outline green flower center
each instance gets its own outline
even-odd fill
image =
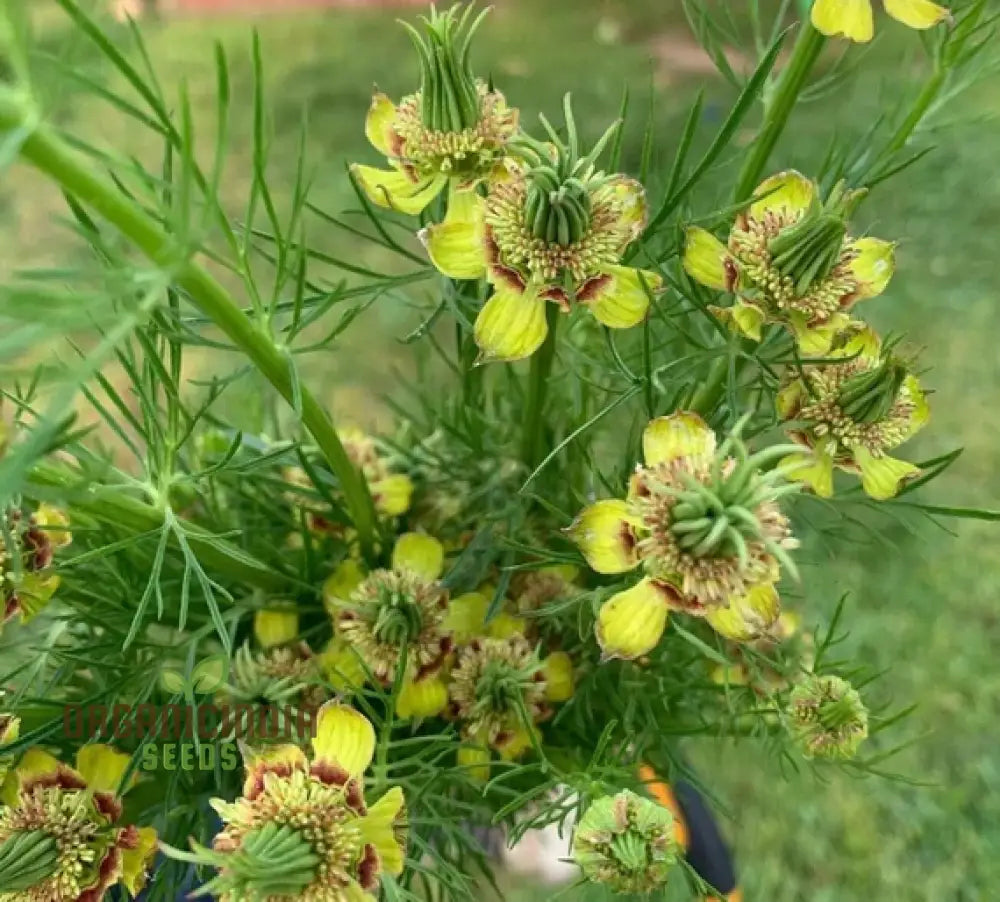
[[[409,593],[402,590],[400,586],[391,583],[379,585],[374,605],[376,613],[372,630],[375,637],[380,643],[402,646],[407,645],[411,638],[419,634],[423,624],[423,616],[420,608]]]
[[[55,874],[59,860],[58,846],[54,838],[44,831],[38,829],[30,831],[18,831],[0,844],[0,888],[7,892],[30,890]]]

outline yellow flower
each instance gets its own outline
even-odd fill
[[[93,744],[81,747],[73,769],[39,748],[28,749],[14,773],[15,781],[8,780],[3,790],[6,807],[0,808],[0,859],[4,859],[3,849],[16,848],[24,850],[3,865],[0,902],[78,902],[103,898],[110,888],[121,883],[134,895],[142,889],[156,848],[156,835],[153,829],[119,825],[122,814],[121,795],[132,782],[124,780],[132,758],[105,745]],[[36,863],[29,872],[18,872],[19,861]]]
[[[321,673],[330,685],[339,692],[352,692],[364,685],[367,675],[362,659],[354,650],[341,639],[334,637],[318,656],[317,661]]]
[[[882,294],[894,271],[894,244],[872,237],[852,238],[847,233],[846,220],[865,192],[848,192],[839,184],[823,204],[816,184],[797,172],[786,171],[766,179],[755,191],[755,200],[737,216],[726,245],[699,226],[687,229],[683,261],[684,268],[692,278],[708,287],[736,295],[733,306],[713,310],[745,336],[759,341],[764,323],[781,323],[793,333],[804,354],[825,355],[836,335],[850,324],[850,311],[856,302]]]
[[[373,679],[386,688],[393,685],[399,667],[405,668],[401,709],[412,712],[413,716],[430,716],[444,709],[446,697],[429,681],[439,673],[454,645],[448,592],[438,581],[444,569],[444,548],[436,539],[421,533],[406,533],[398,538],[393,551],[391,567],[372,571],[366,575],[352,558],[340,565],[324,586],[324,600],[333,620],[337,640],[356,654]]]
[[[816,0],[811,10],[811,20],[814,27],[827,36],[843,36],[856,42],[868,42],[874,37],[874,17],[871,0]],[[950,10],[928,0],[884,0],[884,5],[888,14],[906,26],[916,29],[927,29],[950,18]]]
[[[456,765],[461,769],[475,782],[484,783],[490,778],[490,764],[492,756],[490,749],[485,745],[473,743],[463,743],[456,752]]]
[[[567,653],[560,651],[553,651],[543,660],[543,671],[545,678],[547,699],[551,702],[565,702],[573,696],[574,690],[574,666],[571,658]]]
[[[471,18],[471,4],[460,15],[458,5],[440,15],[432,7],[430,17],[422,19],[423,35],[405,22],[421,60],[422,90],[404,97],[397,107],[385,94],[375,93],[366,121],[365,133],[374,148],[387,157],[391,168],[384,170],[357,164],[350,167],[356,181],[374,204],[410,215],[418,215],[447,188],[449,193],[445,221],[422,232],[432,260],[447,259],[454,278],[477,279],[486,271],[483,263],[463,258],[461,250],[482,225],[476,197],[476,185],[501,173],[508,144],[517,131],[518,113],[508,107],[502,94],[476,78],[469,67],[468,47],[483,17]]]
[[[72,540],[68,515],[60,509],[43,502],[27,519],[19,508],[13,508],[3,513],[5,532],[11,545],[0,547],[0,632],[6,623],[18,616],[23,622],[32,619],[48,604],[60,584],[60,577],[50,571],[57,550],[70,544]],[[19,558],[19,563],[16,567],[12,558]]]
[[[167,848],[167,854],[218,868],[218,875],[198,891],[224,902],[241,902],[252,897],[291,898],[305,902],[375,902],[383,874],[399,875],[403,869],[406,839],[403,790],[396,786],[371,805],[366,804],[363,775],[374,755],[375,733],[367,718],[348,707],[331,702],[319,710],[311,760],[297,746],[283,745],[260,752],[245,751],[246,777],[242,795],[232,804],[217,798],[211,802],[224,822],[210,850],[193,843],[194,855]],[[274,857],[280,847],[280,870],[275,870]]]
[[[603,325],[618,329],[634,327],[646,318],[651,299],[663,286],[660,274],[621,265],[623,254],[646,226],[646,201],[642,185],[622,175],[607,175],[597,170],[596,161],[618,126],[609,129],[589,154],[582,157],[568,96],[564,107],[569,135],[567,143],[551,132],[551,145],[521,135],[515,143],[523,163],[508,165],[506,178],[489,183],[486,198],[465,199],[468,212],[459,218],[465,227],[449,221],[428,230],[425,239],[433,262],[444,274],[460,279],[486,274],[493,290],[475,321],[474,335],[481,352],[480,361],[511,361],[528,357],[538,349],[548,333],[547,304],[554,303],[566,314],[576,305],[583,306]]]
[[[771,447],[751,456],[743,446],[737,430],[717,449],[715,435],[696,413],[680,412],[649,422],[643,437],[645,464],[637,467],[628,499],[599,500],[581,512],[567,532],[593,569],[604,574],[627,573],[641,566],[646,576],[630,587],[615,594],[602,605],[597,618],[596,635],[605,657],[639,658],[653,650],[663,635],[671,609],[714,618],[723,629],[734,626],[724,613],[734,605],[744,615],[769,596],[770,586],[777,581],[780,565],[795,573],[788,551],[797,545],[777,501],[797,487],[785,484],[781,470],[763,470],[767,464],[797,448],[793,445]]]
[[[894,497],[906,481],[921,474],[917,466],[891,457],[886,453],[915,435],[929,420],[929,408],[923,390],[908,364],[894,353],[892,347],[883,347],[877,336],[867,328],[841,340],[830,352],[830,356],[846,358],[843,363],[801,367],[796,377],[787,383],[779,393],[778,410],[781,417],[790,423],[789,434],[807,450],[788,456],[782,463],[791,478],[802,481],[821,497],[832,496],[834,467],[861,475],[864,491],[877,501]]]
[[[749,642],[767,635],[778,622],[781,612],[779,596],[773,584],[763,583],[751,588],[745,596],[732,599],[727,607],[710,610],[706,612],[705,618],[715,631],[726,638],[739,642]]]

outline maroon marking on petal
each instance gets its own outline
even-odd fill
[[[732,292],[738,283],[739,277],[739,271],[736,263],[733,258],[726,256],[723,261],[723,266],[725,274],[726,286],[727,291]]]
[[[75,902],[102,902],[107,891],[117,882],[121,869],[121,853],[117,847],[112,847],[101,863],[98,872],[96,883],[78,896]]]
[[[500,729],[496,734],[494,741],[494,745],[497,747],[501,747],[509,743],[514,737],[513,731]]]
[[[677,610],[691,614],[702,614],[705,610],[705,606],[693,596],[687,596],[671,583],[660,580],[651,580],[651,585],[657,590],[666,606],[672,610]]]
[[[357,813],[362,816],[367,813],[367,808],[365,802],[363,787],[360,781],[352,779],[346,784],[345,791],[345,800],[348,806]]]
[[[536,719],[539,722],[545,721],[553,715],[553,709],[547,704],[544,703],[539,705],[537,710]]]
[[[411,163],[402,162],[401,166],[402,170],[408,179],[415,184],[419,184],[421,180],[418,172],[415,166]]]
[[[596,299],[606,290],[613,280],[611,275],[606,274],[593,277],[585,281],[577,292],[577,300],[582,303],[587,303]]]
[[[310,769],[311,775],[326,785],[339,786],[345,786],[350,779],[350,775],[345,769],[335,762],[325,759],[319,759],[313,763]]]
[[[633,477],[632,486],[634,494],[639,497],[649,497],[651,493],[649,488],[643,478],[642,473],[637,471]]]
[[[484,230],[483,242],[485,255],[488,266],[492,267],[501,265],[500,252],[499,247],[493,236],[492,227],[486,226]]]
[[[343,610],[338,612],[336,618],[338,622],[345,622],[349,623],[354,621],[357,619],[355,613],[349,610]]]
[[[64,765],[60,765],[56,772],[32,776],[25,779],[21,786],[22,792],[29,793],[37,787],[49,788],[53,787],[65,790],[79,790],[86,789],[86,782],[79,774]]]
[[[395,157],[401,157],[404,155],[405,143],[403,138],[393,128],[388,128],[388,141],[391,155]]]
[[[570,299],[564,289],[556,286],[550,286],[542,291],[538,296],[542,299],[556,303],[564,313],[569,313],[571,309],[571,304]]]
[[[850,309],[860,298],[860,292],[857,291],[847,293],[840,298],[839,303],[840,309],[845,311]]]
[[[621,525],[620,535],[620,539],[629,557],[633,555],[637,542],[635,534],[630,524],[623,521]]]
[[[244,786],[244,795],[249,800],[254,800],[263,792],[265,776],[269,774],[273,774],[282,779],[286,779],[291,776],[294,768],[290,762],[258,762],[249,769]]]
[[[378,876],[381,869],[381,862],[375,846],[369,843],[365,845],[362,857],[358,864],[358,882],[364,890],[371,892],[378,888],[379,883]]]
[[[32,570],[41,570],[47,567],[52,563],[54,552],[51,540],[45,531],[33,526],[23,534],[25,546],[30,553],[27,562],[28,568]]]
[[[121,830],[117,843],[120,848],[134,850],[139,847],[140,839],[140,835],[137,828],[133,825],[129,825]]]
[[[21,613],[22,609],[20,601],[17,595],[13,593],[5,600],[2,617],[0,623],[5,623],[11,620],[16,616]]]
[[[452,651],[454,647],[454,641],[451,635],[443,637],[440,641],[439,646],[442,653],[446,655]]]
[[[104,792],[94,792],[94,802],[98,812],[105,816],[112,823],[118,820],[122,812],[122,807],[121,803],[112,793]]]

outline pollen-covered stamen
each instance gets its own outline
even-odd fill
[[[846,219],[865,193],[860,191],[848,192],[842,184],[837,186],[823,206],[817,200],[806,211],[768,210],[758,217],[747,214],[739,218],[731,233],[729,247],[740,266],[741,273],[751,292],[749,296],[773,314],[794,311],[805,315],[812,321],[823,321],[841,309],[859,291],[860,285],[850,266],[858,254],[848,244]]]
[[[478,118],[470,126],[457,130],[440,130],[427,127],[423,121],[424,100],[421,94],[408,95],[400,102],[393,127],[396,138],[395,155],[403,166],[409,168],[419,177],[428,177],[439,174],[466,178],[471,181],[488,176],[505,154],[506,145],[516,132],[518,120],[517,112],[507,106],[502,94],[488,89],[486,85],[479,83],[477,89]]]
[[[642,527],[637,549],[649,575],[669,581],[681,577],[681,590],[708,608],[727,604],[732,597],[744,595],[753,585],[772,577],[780,563],[794,576],[798,572],[787,551],[797,546],[788,522],[777,504],[781,497],[799,490],[799,485],[786,483],[781,469],[763,469],[783,456],[802,451],[797,445],[773,446],[751,456],[739,436],[740,422],[709,463],[700,457],[682,456],[657,465],[638,469],[633,507]]]
[[[546,687],[542,666],[533,648],[521,635],[505,639],[480,639],[462,649],[449,686],[453,714],[463,722],[463,730],[466,735],[494,745],[513,725],[526,726],[519,721],[527,717],[531,723],[540,720],[547,714]]]
[[[912,429],[912,421],[915,405],[907,378],[908,370],[905,364],[889,354],[880,361],[860,357],[837,364],[804,368],[802,376],[807,395],[795,415],[796,422],[803,423],[815,437],[831,437],[836,440],[838,453],[848,454],[853,448],[863,448],[878,458],[907,439]]]
[[[400,664],[405,663],[414,678],[432,673],[440,667],[452,644],[444,625],[449,593],[438,583],[426,580],[409,571],[376,570],[363,581],[346,602],[340,604],[335,619],[338,632],[362,658],[377,680],[387,684],[392,681]]]

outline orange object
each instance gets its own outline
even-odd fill
[[[676,841],[684,848],[688,848],[690,839],[683,813],[669,785],[662,781],[650,765],[641,764],[638,773],[640,778],[644,783],[648,792],[659,803],[670,810],[674,816],[674,828]]]

